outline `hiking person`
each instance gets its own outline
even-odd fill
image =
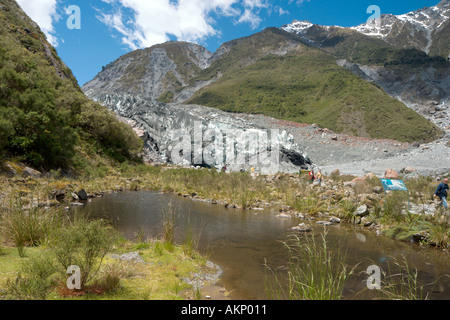
[[[448,192],[449,188],[448,184],[448,180],[447,178],[443,180],[443,182],[439,184],[434,194],[434,197],[439,197],[441,201],[438,206],[438,207],[442,205],[446,210],[448,208],[447,197]]]
[[[323,178],[323,174],[321,173],[321,169],[319,169],[317,175],[316,174],[316,178],[318,181],[318,185],[321,186],[321,183]]]
[[[315,178],[313,169],[311,169],[309,173],[308,172],[310,184],[312,184],[314,182]]]

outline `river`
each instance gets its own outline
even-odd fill
[[[281,219],[276,217],[276,212],[267,209],[263,211],[230,209],[174,195],[143,191],[133,192],[111,193],[87,203],[83,210],[88,212],[91,216],[106,218],[126,237],[133,238],[135,233],[141,229],[151,237],[159,237],[162,232],[163,214],[170,204],[176,211],[176,233],[178,241],[182,241],[184,229],[188,224],[188,219],[193,225],[199,240],[199,252],[208,255],[210,260],[221,267],[224,272],[219,282],[230,294],[230,299],[263,300],[268,298],[264,283],[266,278],[265,263],[275,268],[286,266],[288,261],[286,248],[283,243],[292,235],[291,227],[303,221],[295,219]],[[373,293],[366,289],[369,275],[365,272],[370,265],[379,265],[382,269],[388,262],[405,257],[410,268],[417,269],[419,277],[430,299],[450,300],[450,278],[445,274],[450,274],[450,255],[434,248],[426,248],[414,243],[401,242],[362,228],[348,224],[337,224],[327,228],[327,241],[332,250],[346,251],[348,265],[355,268],[355,275],[349,278],[344,291],[344,299],[368,299],[373,297]],[[312,233],[321,234],[324,230],[324,226],[314,225]]]

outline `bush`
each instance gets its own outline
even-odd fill
[[[13,280],[8,280],[6,285],[7,289],[6,297],[10,299],[19,300],[45,300],[56,284],[55,280],[51,276],[56,272],[56,268],[51,258],[46,253],[37,258],[32,258],[23,265],[21,273]]]
[[[78,266],[81,271],[81,290],[85,289],[87,285],[95,276],[99,270],[104,258],[107,253],[111,251],[116,239],[116,235],[115,231],[101,220],[89,221],[83,218],[77,218],[70,226],[56,230],[51,238],[50,245],[58,263],[63,267],[64,272],[72,265]]]
[[[123,162],[129,159],[136,159],[141,151],[143,146],[142,140],[138,138],[134,131],[127,125],[117,120],[116,116],[101,105],[91,102],[89,102],[82,105],[80,114],[76,118],[77,125],[81,128],[92,138],[97,142],[98,148],[103,150],[108,155],[118,161]]]
[[[402,221],[404,217],[402,211],[405,206],[405,201],[407,201],[407,194],[404,192],[394,192],[387,195],[384,200],[383,215],[383,219],[392,219],[398,222]]]

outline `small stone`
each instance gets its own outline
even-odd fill
[[[302,223],[297,226],[292,227],[291,230],[297,232],[308,232],[312,231],[312,227],[311,226],[304,223]]]
[[[331,217],[330,220],[331,223],[340,223],[341,221],[342,220],[336,217]]]
[[[332,224],[332,222],[326,221],[318,221],[315,223],[320,225],[327,226],[331,226]]]
[[[290,219],[291,217],[292,216],[286,213],[281,213],[275,216],[278,218],[285,219]]]
[[[374,193],[380,194],[382,193],[384,189],[383,188],[379,186],[375,186],[372,190]]]

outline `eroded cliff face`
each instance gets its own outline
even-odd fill
[[[450,73],[448,73],[448,68],[438,68],[431,66],[427,67],[410,69],[401,67],[391,68],[386,68],[379,66],[369,66],[349,62],[345,59],[337,60],[337,64],[350,70],[357,75],[369,81],[375,82],[387,93],[391,96],[401,101],[406,105],[432,122],[445,131],[447,136],[450,136]]]
[[[312,164],[308,157],[294,140],[292,135],[283,130],[276,128],[267,128],[251,124],[239,116],[203,106],[195,105],[167,104],[161,103],[153,99],[126,94],[103,94],[89,97],[106,106],[132,125],[145,142],[145,159],[150,162],[159,163],[169,163],[190,166],[201,166],[221,168],[225,165],[229,171],[237,171],[242,169],[249,170],[252,166],[258,172],[265,174],[272,174],[278,172],[298,172],[301,168],[308,169]]]

